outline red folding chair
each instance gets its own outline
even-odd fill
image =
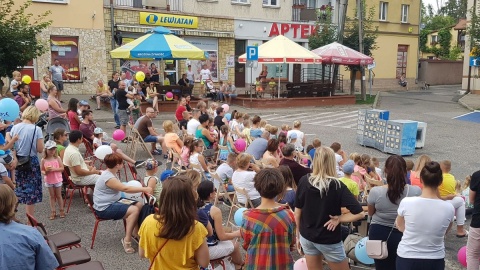
[[[82,185],[78,185],[73,182],[70,177],[71,173],[68,167],[64,165],[64,169],[63,174],[65,179],[67,179],[68,184],[65,195],[64,202],[64,206],[67,206],[66,202],[68,197],[70,198],[68,204],[66,213],[69,213],[69,209],[71,205],[72,200],[76,190],[78,190],[79,194],[82,198],[84,197],[83,190],[84,187],[94,189],[94,185],[87,185],[89,186]]]
[[[64,231],[54,234],[48,235],[45,227],[42,222],[38,222],[36,218],[31,215],[27,213],[27,217],[32,227],[36,227],[45,239],[45,240],[52,241],[59,250],[67,249],[71,249],[74,247],[81,247],[81,238],[73,232],[68,231]]]
[[[88,194],[87,189],[85,186],[83,192],[85,200],[86,201],[87,201],[88,206],[93,214],[95,218],[95,222],[94,229],[92,235],[92,240],[91,249],[93,249],[94,244],[98,227],[99,223],[103,221],[108,221],[108,219],[102,219],[99,217],[97,215],[94,208],[93,207],[93,196],[92,194]],[[126,223],[124,219],[123,218],[124,228],[126,228]]]

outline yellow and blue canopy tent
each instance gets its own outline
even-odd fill
[[[206,59],[205,52],[197,47],[173,34],[171,31],[164,27],[156,27],[143,36],[129,43],[110,51],[111,57],[117,59],[121,59],[166,60],[185,59],[198,60],[202,60]]]

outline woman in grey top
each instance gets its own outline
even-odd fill
[[[422,193],[420,187],[407,185],[405,180],[407,172],[405,159],[398,155],[393,155],[386,160],[384,172],[387,180],[387,185],[375,187],[371,189],[367,200],[368,204],[368,213],[372,218],[369,233],[369,240],[380,240],[387,241],[388,253],[388,258],[381,260],[375,258],[375,266],[377,270],[395,270],[396,266],[397,248],[401,239],[403,234],[398,229],[394,227],[398,208],[401,200],[406,197],[418,196]]]
[[[94,208],[96,213],[99,218],[107,220],[115,220],[124,219],[126,223],[125,233],[125,237],[121,239],[122,244],[125,252],[129,254],[136,252],[131,245],[132,234],[138,235],[138,228],[137,224],[138,216],[143,205],[139,202],[130,203],[126,202],[120,202],[121,196],[120,192],[133,193],[144,192],[152,194],[152,188],[148,187],[136,187],[124,185],[120,180],[116,178],[117,173],[123,166],[123,159],[118,153],[108,154],[104,159],[104,162],[107,167],[107,170],[103,171],[96,183],[93,195]]]

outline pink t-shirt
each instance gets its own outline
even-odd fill
[[[62,176],[62,172],[56,171],[55,172],[49,171],[51,172],[46,172],[45,181],[48,184],[55,184],[59,183],[63,181]],[[53,168],[60,168],[60,163],[59,165],[58,159],[55,159],[50,161],[46,160],[44,162],[44,167],[46,168],[50,166]]]
[[[363,177],[367,172],[364,168],[357,165],[355,165],[354,170],[354,172],[357,172],[361,174],[362,176],[362,177],[358,177],[357,175],[353,174],[351,175],[351,179],[357,183],[359,187],[360,190],[363,190],[365,185],[365,181],[364,181]]]
[[[189,151],[188,147],[184,146],[181,150],[181,160],[179,160],[179,164],[183,166],[188,167],[189,165],[189,155],[190,151]]]
[[[68,118],[70,125],[70,129],[73,130],[79,130],[79,125],[80,125],[77,121],[76,117],[74,117],[79,115],[77,113],[72,111],[68,111],[67,116],[68,114]]]

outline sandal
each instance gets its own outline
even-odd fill
[[[49,219],[50,220],[54,220],[56,216],[56,212],[54,211],[52,211],[50,216]]]
[[[125,253],[130,254],[135,253],[135,249],[130,245],[133,243],[125,241],[123,237],[121,240],[121,244],[122,243]]]
[[[65,214],[64,210],[60,210],[60,214],[59,217],[61,218],[65,218],[66,215]]]

